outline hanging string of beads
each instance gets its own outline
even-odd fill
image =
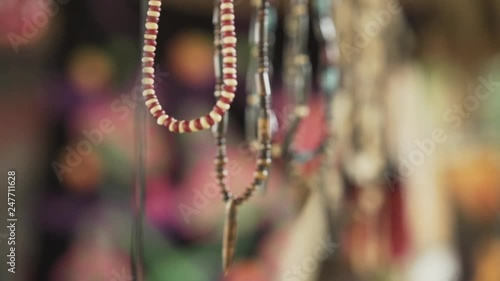
[[[226,202],[226,218],[223,241],[223,269],[226,274],[233,259],[236,244],[237,232],[237,207],[246,201],[252,196],[256,189],[262,186],[267,179],[271,162],[271,141],[270,118],[271,89],[269,80],[268,61],[268,44],[267,25],[269,4],[269,0],[260,0],[257,12],[256,30],[258,47],[257,52],[257,67],[255,76],[260,107],[258,121],[258,135],[259,149],[256,169],[253,182],[248,186],[243,194],[237,196],[231,193],[227,184],[227,177],[228,173],[226,167],[228,161],[226,151],[226,145],[225,134],[227,129],[223,121],[214,127],[214,134],[217,147],[215,162],[215,169],[224,202]],[[216,60],[221,56],[217,54],[215,60]],[[220,12],[215,9],[214,13]],[[215,72],[220,73],[220,69]],[[216,25],[221,23],[214,22]]]
[[[142,70],[143,76],[142,81],[143,95],[145,99],[145,103],[151,113],[156,120],[158,125],[165,126],[170,131],[176,133],[188,133],[208,129],[217,123],[222,122],[222,117],[229,109],[234,99],[237,85],[237,68],[236,35],[234,21],[235,18],[233,0],[224,0],[220,1],[220,31],[222,46],[223,75],[222,82],[220,89],[220,96],[210,112],[203,116],[190,120],[179,120],[167,114],[163,109],[156,95],[154,82],[155,74],[154,64],[155,62],[155,53],[157,44],[158,26],[161,8],[161,1],[155,1],[153,0],[148,2],[147,16],[145,25],[144,42],[142,60]]]
[[[333,3],[329,0],[316,0],[313,2],[314,12],[314,30],[319,46],[320,51],[319,60],[319,72],[318,70],[320,90],[324,99],[324,106],[326,129],[326,133],[322,144],[323,158],[320,168],[320,173],[318,185],[318,189],[321,195],[321,200],[324,207],[327,228],[331,237],[339,239],[339,212],[341,208],[342,186],[339,179],[332,179],[332,175],[338,177],[339,173],[333,172],[335,168],[335,159],[338,159],[337,155],[338,149],[335,143],[333,128],[333,101],[334,95],[340,87],[341,75],[339,61],[340,51],[337,36],[336,27],[332,16],[333,10]],[[333,199],[331,193],[336,195]],[[334,214],[332,210],[336,211]]]
[[[230,199],[236,201],[238,205],[242,203],[249,198],[257,187],[261,185],[263,180],[267,177],[267,170],[271,162],[270,155],[271,145],[270,114],[271,90],[268,69],[267,42],[267,32],[266,27],[267,15],[267,11],[269,4],[268,0],[261,0],[258,11],[258,63],[257,72],[255,78],[258,86],[257,89],[259,100],[260,110],[258,120],[258,129],[259,151],[257,166],[254,182],[248,187],[245,193],[239,196],[235,196],[229,192],[226,182],[227,171],[225,166],[227,162],[225,143],[225,129],[222,125],[218,125],[215,131],[216,144],[218,148],[216,162],[215,160],[217,174],[221,188],[221,192],[225,201]]]
[[[306,162],[310,159],[310,152],[300,153],[293,150],[292,145],[298,130],[299,124],[309,113],[309,108],[308,104],[311,91],[312,68],[308,51],[309,21],[308,0],[290,0],[285,20],[285,28],[286,42],[283,61],[284,65],[283,80],[285,84],[286,93],[289,95],[294,104],[293,111],[290,122],[285,130],[285,134],[284,139],[281,145],[276,143],[273,145],[280,146],[281,157],[285,158],[289,162],[293,161]]]

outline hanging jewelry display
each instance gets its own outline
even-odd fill
[[[285,47],[283,80],[285,85],[285,90],[294,104],[293,114],[290,121],[285,130],[283,142],[279,143],[273,143],[273,157],[280,157],[286,159],[290,175],[293,165],[307,163],[323,152],[323,148],[328,140],[330,132],[327,132],[325,137],[315,149],[308,151],[300,152],[293,149],[293,143],[301,121],[310,113],[308,104],[311,91],[312,77],[312,67],[308,53],[309,11],[307,0],[291,0],[289,5],[285,20],[285,33],[287,38]],[[337,87],[339,79],[339,71],[335,64],[338,56],[338,49],[335,38],[335,29],[330,15],[331,7],[328,1],[319,1],[316,5],[317,12],[316,35],[321,46],[320,68],[319,72],[321,73],[320,84],[321,93],[324,98],[326,127],[330,127],[332,114],[331,109],[331,102],[333,94]],[[254,92],[255,83],[251,83],[247,89],[247,138],[251,143],[255,143],[255,129],[250,125],[255,123],[255,113],[257,102]],[[250,67],[248,78],[254,69]]]
[[[219,98],[210,112],[202,117],[190,120],[178,120],[170,116],[163,110],[155,93],[155,71],[154,67],[155,57],[155,52],[157,43],[158,25],[161,8],[161,1],[155,1],[153,0],[148,2],[147,18],[146,19],[142,60],[142,67],[143,77],[142,81],[143,95],[145,99],[145,103],[151,113],[159,125],[167,127],[169,131],[177,133],[188,133],[208,129],[217,123],[222,122],[222,116],[229,110],[230,106],[234,99],[237,83],[237,68],[236,35],[234,23],[235,16],[233,6],[233,0],[222,0],[220,4],[221,8],[220,17],[220,34],[223,47],[222,51],[223,69],[222,81]]]
[[[389,27],[377,27],[381,29],[376,36],[368,37],[364,34],[365,30],[358,30],[358,26],[365,26],[364,23],[370,20],[372,10],[384,9],[388,1],[383,0],[374,2],[368,1],[355,1],[351,3],[349,22],[347,27],[349,35],[345,37],[346,46],[343,52],[343,62],[346,66],[343,83],[344,89],[342,99],[347,102],[349,111],[340,111],[347,115],[335,118],[344,122],[338,125],[343,131],[341,142],[343,151],[343,169],[350,180],[358,186],[384,186],[383,174],[387,166],[386,154],[384,144],[384,114],[385,98],[381,90],[384,85],[385,69],[387,69],[387,50],[389,46],[382,34],[388,34]]]
[[[356,273],[362,275],[379,273],[384,264],[392,242],[387,237],[388,227],[384,223],[387,219],[386,207],[389,203],[389,192],[396,186],[386,178],[389,165],[387,146],[387,101],[386,86],[391,60],[394,56],[394,46],[398,43],[395,31],[401,23],[399,19],[400,15],[392,13],[390,21],[383,25],[374,20],[374,11],[390,14],[386,9],[391,6],[390,0],[380,0],[374,1],[363,0],[359,1],[344,1],[338,14],[342,16],[339,28],[339,35],[342,39],[341,49],[342,87],[335,98],[334,118],[336,134],[336,147],[342,152],[339,159],[344,181],[352,201],[352,206],[345,231],[351,235],[353,240],[362,240],[364,243],[354,243],[348,246],[349,260],[355,267]],[[363,234],[358,230],[363,228]],[[365,255],[369,250],[371,255]]]
[[[322,164],[320,168],[319,188],[325,209],[328,228],[331,236],[335,236],[337,232],[334,222],[335,221],[330,212],[330,208],[339,208],[340,198],[336,198],[333,203],[327,191],[328,177],[334,167],[334,160],[336,156],[332,122],[333,122],[333,96],[340,86],[340,76],[339,59],[340,53],[335,25],[332,17],[333,9],[332,1],[328,0],[317,0],[313,2],[314,12],[314,31],[320,47],[319,64],[319,83],[321,92],[324,99],[324,110],[326,127],[326,131],[322,146],[323,157]],[[341,192],[337,191],[337,197],[341,197]],[[336,188],[341,188],[337,184]]]
[[[258,65],[258,36],[257,32],[258,28],[258,20],[257,16],[259,7],[260,0],[251,0],[252,12],[250,23],[249,33],[250,57],[248,65],[246,80],[246,89],[245,128],[245,133],[248,143],[252,149],[257,147],[257,122],[260,110],[258,93],[257,90],[257,83],[255,79]],[[267,29],[267,33],[268,41],[275,40],[275,32],[277,21],[277,15],[274,7],[269,6],[268,12]],[[272,111],[271,114],[271,127],[273,134],[277,125]],[[273,52],[272,48],[273,44],[268,44],[268,53],[269,61],[272,61],[272,56]],[[272,64],[269,63],[268,69],[270,80],[272,76]]]
[[[224,202],[226,202],[226,213],[223,240],[222,259],[223,257],[223,270],[226,275],[229,267],[231,265],[236,247],[237,237],[237,208],[251,197],[257,188],[261,187],[267,179],[271,162],[271,131],[270,116],[271,90],[269,78],[268,61],[268,41],[267,28],[269,4],[268,0],[260,0],[256,13],[256,23],[257,61],[257,65],[255,77],[257,87],[256,91],[259,100],[258,131],[258,154],[257,165],[253,181],[246,189],[244,193],[238,196],[231,193],[227,184],[227,174],[226,165],[228,161],[226,149],[226,141],[225,137],[226,131],[227,113],[224,114],[223,121],[214,126],[213,132],[215,137],[217,148],[215,164],[216,177],[222,193]],[[218,44],[219,40],[217,32],[215,34],[216,50],[215,59],[216,63],[222,56],[222,67],[216,68],[216,75],[219,86],[216,86],[216,92],[225,81],[219,77],[225,75],[226,71],[226,61],[223,55],[224,51],[228,47],[225,41],[221,40],[222,44]],[[223,14],[233,10],[232,2],[225,5],[223,0],[219,11],[216,7],[214,11],[214,15],[219,13]],[[215,26],[224,24],[214,20]],[[218,98],[220,99],[225,97],[221,93]],[[224,32],[224,27],[222,27],[220,32]],[[214,19],[220,18],[215,16]]]
[[[284,48],[284,64],[283,79],[285,86],[285,91],[293,101],[294,107],[290,122],[285,131],[284,140],[280,146],[281,156],[286,159],[288,163],[293,161],[302,162],[307,162],[318,150],[307,153],[299,153],[293,150],[292,144],[301,120],[309,114],[309,108],[308,103],[311,90],[312,68],[308,52],[309,22],[308,0],[291,0],[289,4],[285,19],[285,26],[286,44]]]

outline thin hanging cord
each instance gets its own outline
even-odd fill
[[[131,240],[131,270],[133,281],[144,281],[143,257],[144,253],[143,228],[144,208],[146,179],[145,162],[146,140],[146,125],[145,125],[147,114],[145,106],[137,106],[135,109],[134,120],[135,142],[134,149],[135,159],[133,184],[132,193],[133,216]],[[144,22],[147,9],[148,9],[147,1],[141,1],[141,23]],[[141,37],[139,44],[142,50],[143,41]],[[144,26],[142,32],[144,34]]]

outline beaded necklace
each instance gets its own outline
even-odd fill
[[[223,270],[226,274],[232,262],[236,246],[237,234],[237,207],[246,201],[252,196],[256,189],[262,186],[268,177],[269,169],[271,162],[271,142],[270,117],[271,89],[269,80],[268,59],[268,41],[267,28],[269,4],[269,0],[258,0],[258,7],[256,11],[257,22],[255,30],[258,48],[257,49],[257,68],[255,76],[256,86],[260,107],[258,121],[258,138],[259,148],[256,171],[254,173],[254,180],[246,189],[244,193],[238,196],[231,193],[227,184],[227,173],[226,165],[228,161],[226,149],[226,141],[225,137],[226,131],[227,116],[223,117],[224,121],[217,124],[213,129],[217,147],[216,157],[214,162],[217,180],[220,187],[224,202],[226,202],[226,214],[223,241],[223,247],[222,251],[223,261]],[[215,32],[216,40],[215,39],[216,47],[215,61],[219,60],[223,51],[224,46],[218,45],[217,32]],[[221,74],[221,69],[216,69],[217,84],[216,89],[220,88],[223,84],[220,78]],[[221,11],[216,8],[214,11],[214,19],[220,18],[215,15]],[[213,20],[216,26],[222,23]]]
[[[237,69],[236,36],[234,22],[235,18],[233,0],[220,0],[220,30],[222,49],[222,83],[220,87],[220,96],[210,112],[203,116],[190,120],[178,120],[165,113],[155,93],[154,81],[155,73],[154,65],[155,61],[155,52],[157,43],[158,25],[161,8],[161,1],[150,0],[148,4],[147,16],[145,26],[144,42],[142,60],[142,70],[143,76],[142,81],[143,95],[145,99],[145,103],[150,112],[156,120],[158,125],[167,127],[169,131],[176,133],[188,133],[208,129],[217,123],[221,122],[223,115],[229,110],[230,106],[234,99],[237,85]]]
[[[237,234],[237,207],[250,198],[256,189],[264,183],[268,176],[268,170],[271,163],[270,100],[271,91],[269,83],[267,48],[267,18],[269,5],[268,0],[260,0],[259,7],[257,11],[258,23],[258,65],[255,79],[258,86],[260,109],[258,120],[258,135],[260,146],[256,170],[254,176],[254,180],[242,195],[236,196],[231,193],[227,184],[227,160],[225,135],[227,128],[228,116],[227,112],[234,98],[237,84],[236,57],[236,36],[234,22],[234,9],[233,0],[215,0],[213,16],[214,32],[214,63],[216,83],[214,94],[217,101],[211,112],[204,116],[190,120],[178,120],[166,114],[162,108],[155,94],[154,85],[154,59],[157,42],[158,24],[161,7],[161,1],[148,1],[148,7],[142,61],[142,68],[143,76],[142,83],[146,106],[155,118],[158,124],[167,127],[171,132],[180,133],[187,133],[212,128],[216,140],[217,150],[215,161],[215,167],[217,178],[226,207],[226,212],[222,253],[224,274],[228,273],[228,269],[232,262],[236,246]]]
[[[290,122],[285,129],[284,138],[281,143],[273,142],[273,158],[282,158],[286,160],[288,174],[293,174],[292,166],[296,164],[304,164],[324,153],[325,149],[331,138],[332,108],[333,93],[338,89],[340,78],[340,72],[338,66],[339,49],[335,29],[331,15],[332,9],[332,1],[314,0],[314,11],[309,11],[307,0],[290,0],[285,20],[285,29],[286,41],[284,53],[284,68],[283,77],[286,93],[290,95],[294,103],[294,107]],[[314,31],[320,46],[319,76],[320,92],[324,99],[325,123],[327,131],[325,136],[319,145],[311,150],[301,152],[293,148],[293,143],[301,121],[308,115],[310,110],[308,104],[312,81],[312,68],[308,51],[309,14],[314,15]],[[247,138],[252,145],[257,141],[251,125],[256,123],[256,116],[255,112],[258,104],[255,93],[256,84],[251,87],[247,87],[247,112],[246,116],[247,126]],[[254,68],[249,66],[247,78],[253,74]]]

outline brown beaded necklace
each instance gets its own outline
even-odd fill
[[[233,0],[215,0],[213,21],[214,27],[214,42],[215,50],[214,54],[216,83],[214,94],[217,101],[211,112],[204,116],[191,120],[178,120],[166,114],[163,110],[155,94],[154,85],[154,59],[157,42],[158,24],[161,8],[161,1],[150,0],[148,4],[147,17],[145,27],[142,67],[143,76],[142,83],[146,105],[159,124],[168,128],[170,132],[181,133],[187,133],[212,128],[216,142],[217,148],[215,167],[217,178],[226,207],[226,212],[222,253],[224,274],[226,274],[232,262],[236,247],[237,233],[237,207],[250,198],[256,189],[266,181],[271,163],[271,149],[270,112],[271,92],[268,69],[267,34],[266,30],[268,10],[269,5],[268,0],[260,0],[259,6],[257,10],[258,24],[258,67],[255,79],[257,81],[260,105],[260,112],[258,120],[258,137],[260,146],[254,180],[242,195],[236,196],[231,193],[227,184],[227,173],[226,165],[228,161],[226,150],[226,141],[225,136],[227,128],[228,116],[227,112],[234,98],[237,84],[236,57],[236,36],[234,22],[234,9]]]
[[[229,110],[230,106],[234,99],[237,85],[237,69],[236,36],[234,22],[234,9],[233,0],[220,0],[220,31],[222,47],[222,66],[223,77],[220,89],[220,96],[210,112],[202,117],[190,120],[178,120],[165,113],[155,93],[154,80],[155,74],[154,63],[155,53],[157,42],[158,24],[161,8],[161,1],[150,0],[148,4],[147,16],[145,26],[144,42],[142,60],[142,70],[143,76],[142,81],[143,95],[145,99],[145,103],[151,113],[160,125],[167,127],[169,131],[177,133],[188,133],[208,129],[217,123],[221,122],[223,115]]]
[[[224,202],[226,202],[226,214],[224,231],[222,255],[223,257],[223,270],[225,274],[232,262],[236,246],[237,234],[237,207],[246,201],[252,196],[256,189],[262,186],[268,177],[269,169],[271,162],[271,135],[270,116],[271,90],[269,78],[268,59],[267,25],[269,4],[269,0],[259,0],[258,8],[256,10],[258,20],[256,29],[258,45],[258,64],[257,71],[255,76],[260,107],[258,122],[258,131],[259,147],[256,171],[254,173],[254,179],[243,194],[236,196],[230,192],[227,183],[227,173],[226,165],[228,161],[226,150],[226,139],[225,139],[227,116],[223,117],[224,121],[217,124],[214,128],[214,132],[217,148],[215,163],[215,169],[219,186],[220,186]],[[219,60],[223,51],[224,46],[219,44],[218,35],[215,31],[215,42],[216,48],[215,61]],[[216,70],[217,83],[216,90],[222,88],[221,70],[220,68]],[[216,8],[214,10],[214,19],[219,18],[215,15],[222,12]],[[217,25],[222,24],[214,20],[215,28],[218,31]]]

